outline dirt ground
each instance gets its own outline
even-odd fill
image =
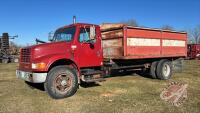
[[[189,61],[185,61],[185,68],[183,73],[175,73],[170,80],[163,81],[140,76],[134,73],[126,76],[121,76],[113,77],[109,78],[104,82],[99,83],[90,87],[80,87],[80,88],[75,95],[69,98],[58,100],[51,99],[43,90],[29,88],[22,80],[17,79],[15,75],[15,71],[17,67],[17,64],[0,64],[0,113],[167,113],[171,112],[176,113],[200,113],[200,60],[191,60]],[[180,107],[176,107],[160,99],[160,93],[171,81],[175,81],[189,84],[187,90],[188,92],[188,97],[186,101]]]

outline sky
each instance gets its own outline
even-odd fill
[[[169,25],[179,31],[191,29],[200,24],[200,0],[0,0],[0,35],[4,32],[8,32],[10,36],[18,35],[18,37],[13,41],[21,45],[31,44],[35,43],[35,38],[38,38],[47,42],[48,38],[48,33],[56,30],[56,29],[65,25],[72,24],[72,18],[75,14],[77,18],[77,22],[86,23],[98,24],[105,23],[115,23],[132,19],[136,20],[139,25],[148,27],[153,28],[159,28],[165,25]]]

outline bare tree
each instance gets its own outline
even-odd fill
[[[121,23],[131,26],[137,27],[138,26],[139,26],[136,20],[134,19],[128,19],[130,20],[122,21],[121,22]]]
[[[200,43],[200,37],[198,43],[199,45]]]
[[[200,45],[200,25],[198,25],[198,26],[194,28],[188,32],[189,34],[189,38],[196,44],[198,44],[199,43]]]
[[[18,55],[20,50],[20,48],[24,47],[22,46],[21,46],[11,41],[10,44],[10,53],[13,55]]]
[[[166,30],[174,30],[174,28],[170,25],[163,25],[161,28],[161,29]]]

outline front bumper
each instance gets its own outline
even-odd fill
[[[16,70],[16,74],[17,78],[30,82],[35,83],[44,83],[46,81],[47,73],[37,73],[29,72],[18,70]]]

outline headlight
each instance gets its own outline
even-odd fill
[[[46,65],[45,63],[32,63],[32,69],[43,69],[47,66]]]

